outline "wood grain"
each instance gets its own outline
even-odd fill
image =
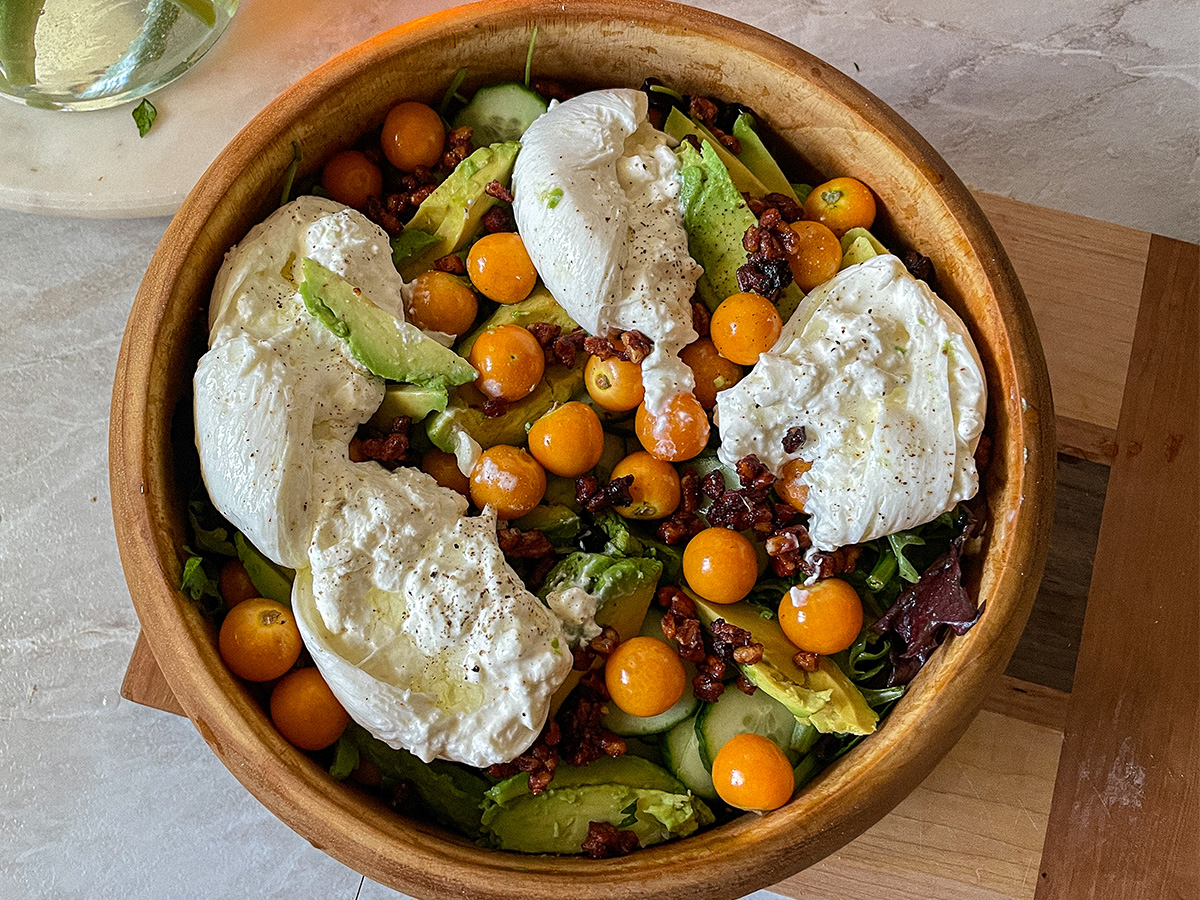
[[[1062,739],[1062,731],[985,710],[980,712],[961,740],[925,781],[884,819],[841,850],[771,889],[784,895],[805,900],[845,900],[849,898],[886,897],[890,900],[991,900],[1033,898],[1053,781]]]
[[[1069,447],[1083,457],[1103,462],[1117,425],[1150,241],[1148,233],[1059,211],[1033,207],[1008,198],[977,192],[975,197],[996,230],[1016,270],[1037,323],[1051,378],[1056,414],[1066,427],[1059,448]]]
[[[123,698],[157,709],[178,715],[186,714],[168,685],[144,635],[139,631],[120,691]]]
[[[1200,756],[1200,655],[1200,605],[1196,601],[1196,575],[1200,568],[1200,474],[1200,247],[1155,236],[1152,240],[1113,459],[1065,739],[1044,851],[1037,900],[1192,900],[1200,895],[1198,760]]]

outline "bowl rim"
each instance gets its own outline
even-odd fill
[[[485,0],[406,22],[342,53],[281,94],[234,138],[189,194],[156,250],[136,298],[117,362],[110,427],[110,480],[116,536],[134,606],[162,673],[200,733],[233,774],[270,809],[309,841],[362,873],[417,896],[522,898],[571,891],[575,897],[735,897],[776,882],[839,848],[881,817],[918,784],[965,730],[991,682],[1011,654],[1033,601],[1044,563],[1053,504],[1055,443],[1049,380],[1032,316],[1004,250],[966,187],[916,131],[874,95],[826,63],[775,36],[714,13],[658,0],[585,0],[569,4],[535,0]],[[627,19],[647,28],[680,28],[727,43],[820,80],[821,89],[853,107],[903,155],[928,169],[928,181],[967,240],[992,291],[1010,346],[1023,349],[1002,362],[1021,389],[1021,415],[1008,423],[1013,432],[1010,480],[1021,494],[993,590],[1013,599],[1005,619],[982,617],[973,634],[971,656],[958,655],[953,638],[919,677],[921,696],[940,695],[938,704],[892,712],[904,729],[920,727],[924,752],[882,741],[866,742],[852,754],[855,765],[837,765],[820,776],[820,793],[803,792],[786,808],[764,817],[747,816],[695,836],[603,862],[570,857],[533,857],[484,849],[432,825],[404,820],[348,789],[320,790],[329,775],[308,757],[282,740],[245,690],[229,692],[231,677],[212,653],[198,653],[196,623],[181,600],[172,569],[179,549],[163,543],[164,500],[151,489],[158,474],[151,469],[152,434],[146,423],[165,393],[150,377],[162,361],[161,340],[172,287],[233,180],[226,163],[253,159],[261,149],[280,139],[308,105],[354,77],[355,72],[441,35],[515,22],[608,22]],[[854,796],[855,782],[868,767],[887,788],[868,798]],[[255,762],[268,753],[280,764],[265,770]],[[716,853],[734,865],[712,862]]]

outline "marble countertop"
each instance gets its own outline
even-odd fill
[[[168,221],[165,217],[97,219],[0,210],[5,259],[0,364],[7,386],[0,414],[0,622],[0,848],[0,898],[339,898],[398,897],[309,846],[251,797],[213,755],[188,721],[120,700],[119,687],[138,629],[118,560],[108,498],[106,445],[111,384],[124,324],[140,278]],[[1185,0],[1103,3],[1068,0],[1050,7],[1028,0],[965,5],[942,0],[862,0],[856,3],[697,2],[777,34],[830,62],[887,101],[931,142],[970,186],[1198,243],[1200,234],[1200,7]],[[313,0],[305,19],[322,23],[320,40],[275,42],[308,53],[296,75],[373,32],[411,16],[414,6],[399,0],[371,5],[369,16],[319,16]],[[243,0],[247,17],[272,0]],[[0,185],[14,161],[0,153]],[[451,4],[422,1],[419,13]],[[209,63],[224,66],[219,44]],[[184,102],[186,79],[171,96]],[[208,159],[192,159],[197,176]],[[221,122],[229,135],[241,123]]]

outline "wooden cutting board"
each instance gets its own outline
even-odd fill
[[[773,887],[796,900],[1001,900],[1005,898],[1157,900],[1200,897],[1198,765],[1200,754],[1200,604],[1196,604],[1200,522],[1200,246],[978,192],[977,199],[1003,242],[1024,287],[1045,349],[1057,413],[1060,462],[1054,533],[1041,593],[1015,658],[968,732],[924,783],[876,826],[832,856]],[[169,712],[184,714],[140,635],[121,688],[122,697]]]

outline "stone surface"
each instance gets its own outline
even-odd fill
[[[312,898],[397,897],[315,850],[272,816],[224,769],[187,721],[119,700],[118,689],[137,631],[113,536],[108,495],[106,448],[110,389],[121,335],[138,281],[167,223],[165,218],[94,220],[0,211],[4,251],[0,361],[5,390],[0,412],[0,625],[0,861],[0,898]],[[1200,7],[1183,1],[1039,4],[1018,0],[966,7],[945,0],[783,3],[702,3],[784,36],[852,75],[907,117],[973,187],[1194,241],[1200,240],[1197,83]],[[359,17],[337,15],[330,0],[287,6],[275,0],[244,0],[242,13],[203,66],[160,95],[163,116],[146,142],[138,143],[126,110],[99,114],[96,126],[68,116],[50,137],[27,123],[47,113],[0,104],[0,204],[99,212],[109,203],[89,182],[105,172],[135,172],[125,199],[138,212],[169,210],[238,126],[291,80],[329,55],[411,14],[448,5],[440,2],[363,4]],[[200,87],[233,82],[249,46],[264,48],[254,94]],[[40,204],[22,193],[19,168],[32,158],[55,177],[42,180]],[[198,127],[188,114],[211,116],[211,127]]]

